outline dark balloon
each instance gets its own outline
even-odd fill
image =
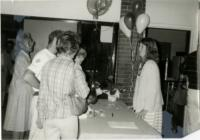
[[[126,37],[130,38],[131,36],[131,29],[128,29],[128,28],[125,23],[124,21],[124,17],[123,15],[120,19],[119,24],[120,30],[124,33]]]
[[[139,14],[141,14],[143,6],[143,4],[141,0],[136,0],[138,1],[133,2],[132,9],[132,11],[136,18]]]
[[[132,12],[128,12],[125,16],[124,18],[124,22],[126,26],[130,29],[132,29],[135,22],[135,18]]]

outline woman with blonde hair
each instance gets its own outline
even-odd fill
[[[161,89],[160,76],[159,69],[157,64],[159,60],[158,50],[157,46],[156,41],[150,38],[145,38],[139,41],[139,43],[138,54],[139,52],[140,63],[137,76],[134,95],[133,98],[133,108],[137,114],[137,116],[145,121],[159,132],[161,133],[162,127],[162,111],[163,99]]]
[[[19,32],[17,36],[16,42],[19,46],[18,47],[20,48],[19,52],[16,57],[13,76],[9,87],[9,96],[8,100],[6,113],[4,125],[4,129],[8,131],[13,131],[13,138],[16,139],[23,139],[24,135],[24,132],[30,131],[29,112],[30,108],[30,104],[32,97],[33,92],[32,87],[25,82],[23,78],[24,73],[29,65],[31,61],[30,54],[33,50],[34,45],[34,41],[32,38],[30,33]]]

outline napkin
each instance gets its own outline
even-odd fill
[[[109,121],[108,123],[109,127],[113,128],[126,129],[138,129],[137,125],[133,122],[126,122],[122,121],[124,122],[119,122]]]

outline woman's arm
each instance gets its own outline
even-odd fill
[[[26,82],[33,87],[37,89],[39,89],[40,82],[39,81],[36,77],[34,73],[28,69],[27,68],[26,72],[25,72],[23,77]]]

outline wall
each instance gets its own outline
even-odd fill
[[[123,88],[127,89],[127,92],[121,94],[120,98],[126,102],[127,104],[131,105],[132,103],[133,89],[130,88],[134,86],[134,85],[137,72],[137,65],[134,65],[132,68],[131,53],[131,48],[129,40],[122,32],[123,31],[119,30],[118,35],[118,46],[117,50],[116,71],[116,84]],[[124,16],[126,13],[131,11],[131,9],[132,3],[136,0],[122,0],[121,11],[121,16]],[[133,36],[132,38],[133,42],[132,47],[135,48],[139,39],[140,38],[136,32],[136,30],[134,27],[133,32]],[[141,0],[144,4],[143,11],[144,11],[145,4],[145,0]]]
[[[59,21],[43,20],[25,19],[24,22],[24,31],[29,32],[30,32],[32,36],[36,43],[35,46],[33,55],[40,50],[46,47],[48,42],[48,36],[51,31],[59,29],[59,30],[63,30],[65,31],[69,30],[77,32],[77,22],[69,22]]]
[[[5,14],[18,15],[28,16],[45,17],[58,18],[67,19],[88,20],[94,20],[92,15],[88,12],[87,7],[87,0],[30,0],[26,1],[20,0],[7,0],[0,3],[2,4],[1,9],[1,13]],[[99,17],[98,21],[114,22],[118,22],[120,17],[120,12],[121,0],[113,0],[111,6],[107,12],[103,15]]]
[[[157,28],[151,29],[151,27],[148,31],[148,36],[155,39],[160,42],[167,42],[171,43],[171,60],[172,58],[172,57],[176,55],[176,52],[185,52],[186,40],[185,42],[186,38],[186,32],[179,30],[169,30],[155,29]]]
[[[196,0],[147,0],[146,5],[146,11],[150,16],[151,18],[150,27],[158,28],[175,29],[190,30],[191,32],[190,48],[190,52],[191,52],[197,49],[197,45],[198,31],[197,33],[198,26],[197,13],[198,5],[198,1]]]

